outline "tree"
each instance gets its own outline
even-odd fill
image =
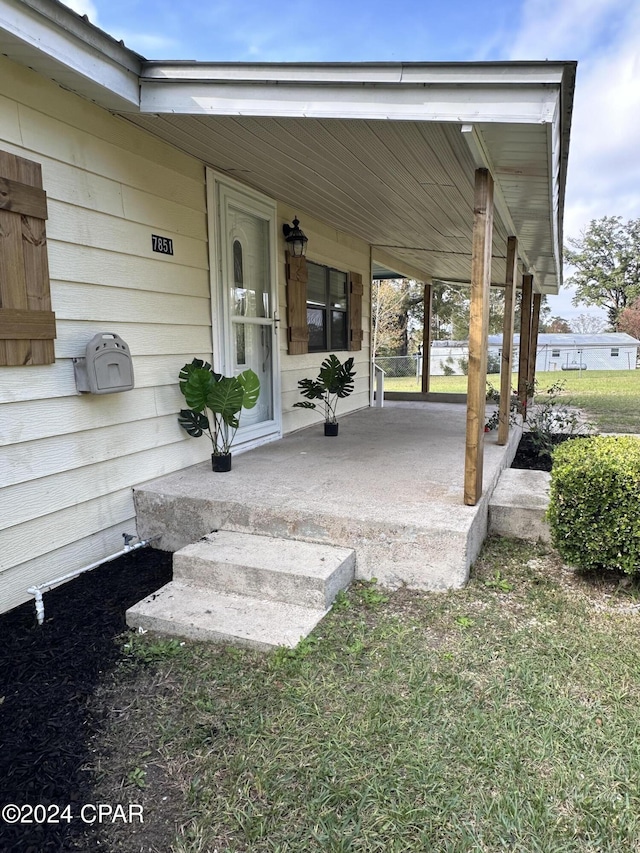
[[[625,332],[637,339],[640,339],[640,299],[637,299],[633,304],[623,310],[620,315],[618,327],[620,332]]]
[[[372,291],[372,350],[373,358],[382,353],[387,354],[396,354],[401,349],[406,338],[407,315],[404,306],[405,298],[403,280],[374,280]]]
[[[573,300],[573,305],[586,304],[606,309],[611,327],[617,329],[621,312],[640,295],[640,219],[623,222],[621,217],[615,216],[591,221],[589,226],[581,234],[580,238],[568,238],[569,248],[565,248],[564,259],[575,268],[575,272],[566,282],[576,287],[576,294]]]
[[[548,322],[540,326],[540,331],[547,333],[554,333],[558,334],[563,333],[570,333],[572,330],[567,320],[559,316],[552,316]]]
[[[599,334],[605,331],[607,325],[605,321],[596,316],[583,313],[572,319],[570,331],[579,334]]]

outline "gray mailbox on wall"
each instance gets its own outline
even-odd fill
[[[129,346],[115,333],[100,333],[95,335],[87,345],[85,358],[73,358],[77,390],[81,392],[95,394],[105,394],[126,391],[134,388],[134,378],[132,361]]]

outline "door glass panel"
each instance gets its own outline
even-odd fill
[[[239,316],[246,316],[247,293],[244,287],[243,256],[242,245],[239,240],[234,240],[233,245],[233,261],[234,283],[233,295],[234,299],[234,313]]]
[[[248,441],[273,433],[279,421],[279,413],[276,409],[274,391],[276,379],[277,349],[274,344],[276,337],[273,313],[274,307],[271,262],[271,220],[237,200],[230,191],[226,196],[221,211],[222,232],[224,241],[222,248],[222,274],[227,290],[227,314],[225,324],[225,372],[229,375],[238,374],[250,368],[256,373],[260,382],[260,392],[256,407],[242,412],[239,435],[245,434]]]
[[[255,318],[270,318],[270,267],[268,222],[247,212],[231,207],[229,212],[233,221],[232,263],[234,280],[231,297],[233,315]]]
[[[270,392],[272,385],[272,326],[240,323],[236,324],[236,342],[242,340],[243,347],[242,356],[244,360],[240,361],[240,352],[236,351],[237,365],[239,372],[249,367],[258,375],[261,390],[257,404],[253,409],[243,410],[240,423],[244,427],[273,419],[273,398]]]
[[[235,324],[236,344],[236,366],[242,371],[246,364],[246,353],[245,330],[245,326],[240,324]]]

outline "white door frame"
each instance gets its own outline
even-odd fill
[[[213,349],[213,366],[216,371],[231,375],[233,362],[232,349],[232,330],[229,288],[224,286],[224,265],[222,245],[221,208],[227,198],[233,198],[234,202],[252,214],[268,221],[269,249],[269,271],[271,283],[271,297],[273,329],[272,365],[273,420],[242,428],[242,421],[234,445],[234,451],[243,451],[282,437],[282,423],[280,349],[278,335],[279,316],[277,262],[277,207],[275,201],[231,178],[207,167],[206,171],[212,331]]]

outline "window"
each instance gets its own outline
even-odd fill
[[[560,356],[560,350],[558,349],[552,349],[551,356],[553,358],[559,358]]]
[[[618,347],[614,347],[613,349],[612,347],[610,353],[611,357],[619,357],[619,349]]]
[[[348,277],[347,273],[307,261],[308,278],[307,283],[307,321],[309,332],[309,352],[348,350]]]

